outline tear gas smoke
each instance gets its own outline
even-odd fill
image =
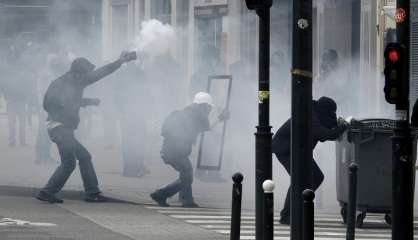
[[[142,22],[141,27],[139,34],[135,37],[134,44],[136,51],[142,52],[152,57],[158,56],[164,53],[169,50],[171,45],[175,42],[175,34],[174,30],[172,26],[168,24],[164,24],[156,19],[153,19]]]

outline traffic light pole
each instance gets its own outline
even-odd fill
[[[396,106],[396,111],[397,119],[396,126],[392,140],[392,149],[393,153],[392,158],[393,165],[392,196],[392,240],[413,240],[413,207],[415,170],[414,167],[415,159],[413,159],[412,148],[413,140],[411,136],[411,131],[409,123],[409,71],[410,33],[410,0],[397,0],[396,8],[397,34],[397,41],[406,47],[406,52],[405,62],[402,84],[402,101],[397,101]]]
[[[291,240],[303,240],[303,201],[302,194],[303,190],[311,188],[312,174],[312,98],[312,0],[300,0],[298,1],[293,1],[293,23],[292,72],[292,94],[291,139],[291,220]]]
[[[271,144],[272,138],[271,127],[269,123],[269,112],[270,100],[269,96],[270,60],[270,7],[257,9],[256,12],[259,17],[259,125],[257,126],[256,139],[256,173],[255,171],[256,179],[256,240],[262,240],[263,238],[264,227],[263,223],[264,219],[263,215],[264,205],[264,191],[262,187],[264,181],[268,179],[272,179],[272,161]]]

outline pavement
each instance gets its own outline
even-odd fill
[[[106,203],[88,203],[79,200],[79,191],[65,191],[60,194],[65,198],[64,204],[51,204],[38,201],[32,195],[37,189],[13,187],[0,187],[0,239],[9,240],[131,240],[162,240],[166,239],[179,240],[191,239],[204,240],[226,240],[227,236],[204,229],[198,226],[191,225],[148,208],[144,205],[114,199]]]
[[[149,196],[151,192],[177,179],[177,173],[162,161],[159,155],[161,139],[147,139],[147,157],[145,162],[151,173],[140,178],[122,176],[123,163],[119,136],[112,141],[116,144],[111,146],[98,134],[93,133],[93,137],[80,140],[91,153],[99,181],[101,190],[107,195],[139,203],[148,204],[154,203]],[[2,156],[0,163],[0,186],[10,186],[34,188],[42,188],[58,165],[59,157],[55,145],[52,145],[52,156],[58,163],[43,165],[35,165],[35,152],[36,128],[28,128],[27,146],[9,147],[7,143],[7,125],[5,119],[0,118],[0,149]],[[230,208],[232,182],[231,177],[234,171],[226,171],[221,174],[225,182],[206,182],[195,179],[193,186],[194,196],[197,202],[204,207],[225,208]],[[242,171],[245,177],[243,189],[244,193],[243,202],[244,208],[252,209],[254,205],[254,198],[253,191],[254,187],[253,178],[254,172],[252,168],[243,167]],[[78,166],[63,189],[68,190],[82,191],[83,187]],[[176,198],[168,200],[173,204],[179,204]],[[36,118],[33,125],[37,125]]]
[[[151,173],[140,178],[122,176],[121,172],[122,166],[120,144],[120,139],[116,136],[112,147],[97,132],[93,132],[92,137],[82,140],[93,156],[93,160],[103,193],[112,199],[111,202],[100,204],[87,203],[83,201],[83,191],[81,177],[77,168],[59,195],[65,200],[64,204],[50,205],[37,200],[33,197],[46,182],[58,165],[58,155],[55,146],[52,146],[53,156],[57,162],[43,165],[34,164],[35,152],[34,148],[36,132],[36,128],[28,128],[28,146],[8,147],[7,142],[7,125],[5,119],[0,118],[0,239],[10,240],[21,239],[47,240],[76,239],[84,240],[97,239],[124,239],[158,240],[171,239],[216,240],[227,239],[229,222],[224,220],[221,224],[213,224],[209,222],[220,217],[219,213],[212,214],[217,211],[222,211],[222,219],[227,219],[231,202],[231,190],[232,184],[230,177],[234,172],[229,168],[244,173],[243,190],[243,209],[249,214],[254,214],[254,175],[253,156],[237,153],[234,164],[226,167],[222,175],[225,181],[217,182],[207,182],[196,179],[193,184],[195,200],[202,208],[196,210],[177,208],[180,204],[175,196],[168,201],[174,211],[184,211],[179,214],[167,212],[158,208],[148,195],[154,190],[174,180],[177,176],[175,171],[163,163],[159,156],[160,141],[152,138],[144,140],[145,150],[147,154],[146,164]],[[338,204],[335,199],[335,178],[330,177],[321,190],[324,194],[316,199],[322,199],[320,214],[332,214],[333,224],[340,224],[338,231],[342,231]],[[275,205],[276,217],[283,202],[288,183],[288,176],[275,160],[274,178],[279,180],[275,192]],[[253,239],[253,220],[246,221],[242,239]],[[276,239],[285,239],[288,235],[288,229],[279,229]],[[371,239],[390,239],[379,235]],[[37,124],[35,119],[33,126]]]
[[[150,169],[151,173],[140,178],[123,177],[121,173],[122,166],[120,145],[116,142],[115,146],[110,147],[98,138],[93,138],[82,140],[92,154],[102,193],[112,199],[108,203],[88,203],[83,200],[83,187],[78,167],[74,172],[65,186],[58,196],[64,199],[64,204],[50,204],[38,201],[34,196],[47,181],[57,166],[59,157],[54,144],[52,148],[52,155],[57,162],[39,165],[35,163],[35,144],[36,128],[28,128],[27,146],[21,146],[9,147],[7,143],[7,125],[5,119],[0,118],[0,240],[120,240],[163,240],[167,239],[176,240],[227,240],[228,236],[167,216],[146,206],[156,206],[149,196],[151,192],[176,178],[176,172],[164,164],[158,156],[157,145],[151,150],[157,153],[154,159],[147,161],[147,165]],[[196,181],[199,186],[196,190],[196,199],[202,206],[223,207],[229,208],[231,191],[231,184],[219,183],[200,183]],[[171,205],[179,205],[178,198],[174,198],[169,201]],[[35,120],[34,126],[38,125]]]

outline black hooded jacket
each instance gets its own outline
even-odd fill
[[[58,122],[71,129],[77,129],[80,120],[79,113],[80,108],[91,104],[91,99],[82,98],[85,87],[94,83],[117,70],[121,65],[121,61],[119,60],[104,66],[94,71],[94,65],[90,63],[87,59],[79,58],[72,63],[70,71],[52,82],[46,91],[43,102],[43,107],[48,114],[48,121],[53,121]]]
[[[345,131],[346,127],[345,125],[338,126],[337,122],[336,111],[337,107],[335,103],[332,99],[326,97],[322,97],[317,101],[313,101],[312,122],[312,148],[313,150],[319,141],[323,142],[330,140],[335,140]],[[272,152],[281,155],[290,155],[291,133],[291,119],[288,119],[278,130],[274,136],[272,142]]]
[[[188,156],[192,152],[192,147],[195,143],[197,138],[200,133],[211,130],[208,116],[202,113],[198,105],[192,104],[179,111],[175,111],[169,114],[169,115],[165,120],[162,127],[161,134],[164,139],[161,154],[166,158],[183,158]]]

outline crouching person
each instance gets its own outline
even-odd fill
[[[326,97],[322,97],[316,101],[313,101],[312,112],[312,149],[313,151],[318,142],[334,141],[341,136],[348,126],[343,122],[339,122],[336,115],[337,105],[333,99]],[[272,153],[274,153],[279,161],[290,175],[291,171],[291,119],[289,119],[280,127],[274,136],[272,142]],[[316,191],[324,180],[324,175],[314,159],[312,159],[313,164],[312,167],[312,179],[311,186],[314,191]],[[288,225],[290,224],[290,188],[289,186],[287,193],[284,206],[280,213],[280,217],[279,221],[281,224]]]
[[[49,86],[43,100],[43,107],[48,114],[47,123],[48,134],[52,141],[57,145],[61,160],[61,164],[56,170],[42,190],[37,194],[37,199],[51,203],[62,203],[63,201],[54,195],[61,190],[72,173],[76,166],[76,160],[78,160],[82,179],[85,191],[85,200],[89,202],[103,202],[107,200],[101,193],[98,187],[98,180],[91,159],[91,155],[83,145],[75,138],[74,133],[78,126],[80,121],[79,111],[81,107],[100,104],[97,99],[91,99],[83,98],[83,92],[85,88],[117,70],[123,63],[136,59],[130,54],[124,51],[119,59],[96,70],[94,65],[84,58],[77,58],[72,62],[70,70],[62,76],[52,82]]]
[[[178,193],[182,194],[181,200],[183,207],[199,207],[194,201],[192,192],[193,172],[193,167],[189,157],[192,151],[192,146],[194,145],[199,134],[203,132],[208,131],[219,122],[229,119],[229,113],[226,109],[218,116],[218,120],[210,125],[209,116],[213,105],[211,96],[207,93],[203,92],[199,92],[195,96],[192,104],[181,110],[172,112],[164,121],[161,134],[164,139],[161,151],[161,156],[164,162],[174,168],[179,174],[179,178],[175,181],[151,194],[151,198],[161,206],[168,206],[166,199]]]

